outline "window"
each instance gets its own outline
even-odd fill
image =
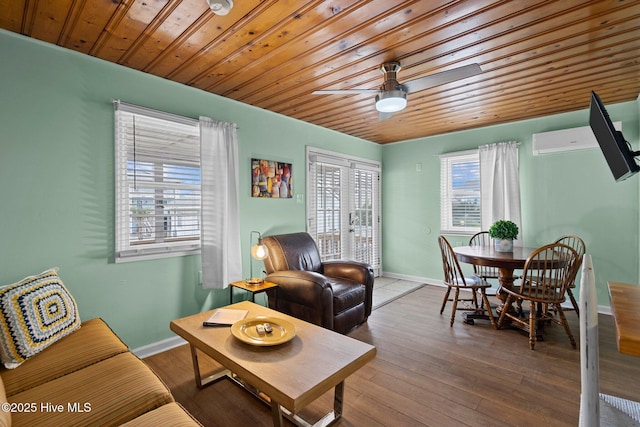
[[[479,155],[477,150],[468,151],[441,155],[441,234],[472,234],[481,230],[481,215],[480,202],[481,198],[480,185]]]
[[[198,121],[136,106],[114,100],[115,116],[116,198],[116,261],[121,261],[198,253],[200,249],[200,214],[201,210],[200,139]]]

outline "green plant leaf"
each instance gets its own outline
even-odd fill
[[[518,226],[514,222],[507,220],[497,220],[489,229],[489,234],[492,238],[499,239],[516,239],[519,233]]]

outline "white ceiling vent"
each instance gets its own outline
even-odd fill
[[[590,127],[585,126],[576,128],[533,134],[532,137],[532,143],[533,155],[536,155],[586,149],[596,148],[600,147]],[[618,131],[622,130],[622,122],[615,122],[614,126]]]

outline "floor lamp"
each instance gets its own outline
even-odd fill
[[[257,243],[251,247],[250,270],[250,279],[247,280],[247,283],[252,284],[261,284],[265,279],[254,277],[253,272],[253,262],[252,258],[258,260],[263,260],[268,257],[268,248],[264,245],[262,237],[260,233],[256,231],[252,231],[250,235],[250,244],[252,243],[254,234],[258,235]]]

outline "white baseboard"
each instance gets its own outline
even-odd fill
[[[604,306],[598,305],[598,312],[599,314],[612,315],[611,307],[609,306]]]
[[[137,356],[142,359],[171,349],[187,343],[188,342],[180,337],[176,336],[134,349],[130,351]]]
[[[435,279],[417,276],[414,276],[402,274],[387,272],[383,272],[381,276],[392,278],[417,282],[424,283],[431,285],[440,286],[444,286],[441,279]]]

